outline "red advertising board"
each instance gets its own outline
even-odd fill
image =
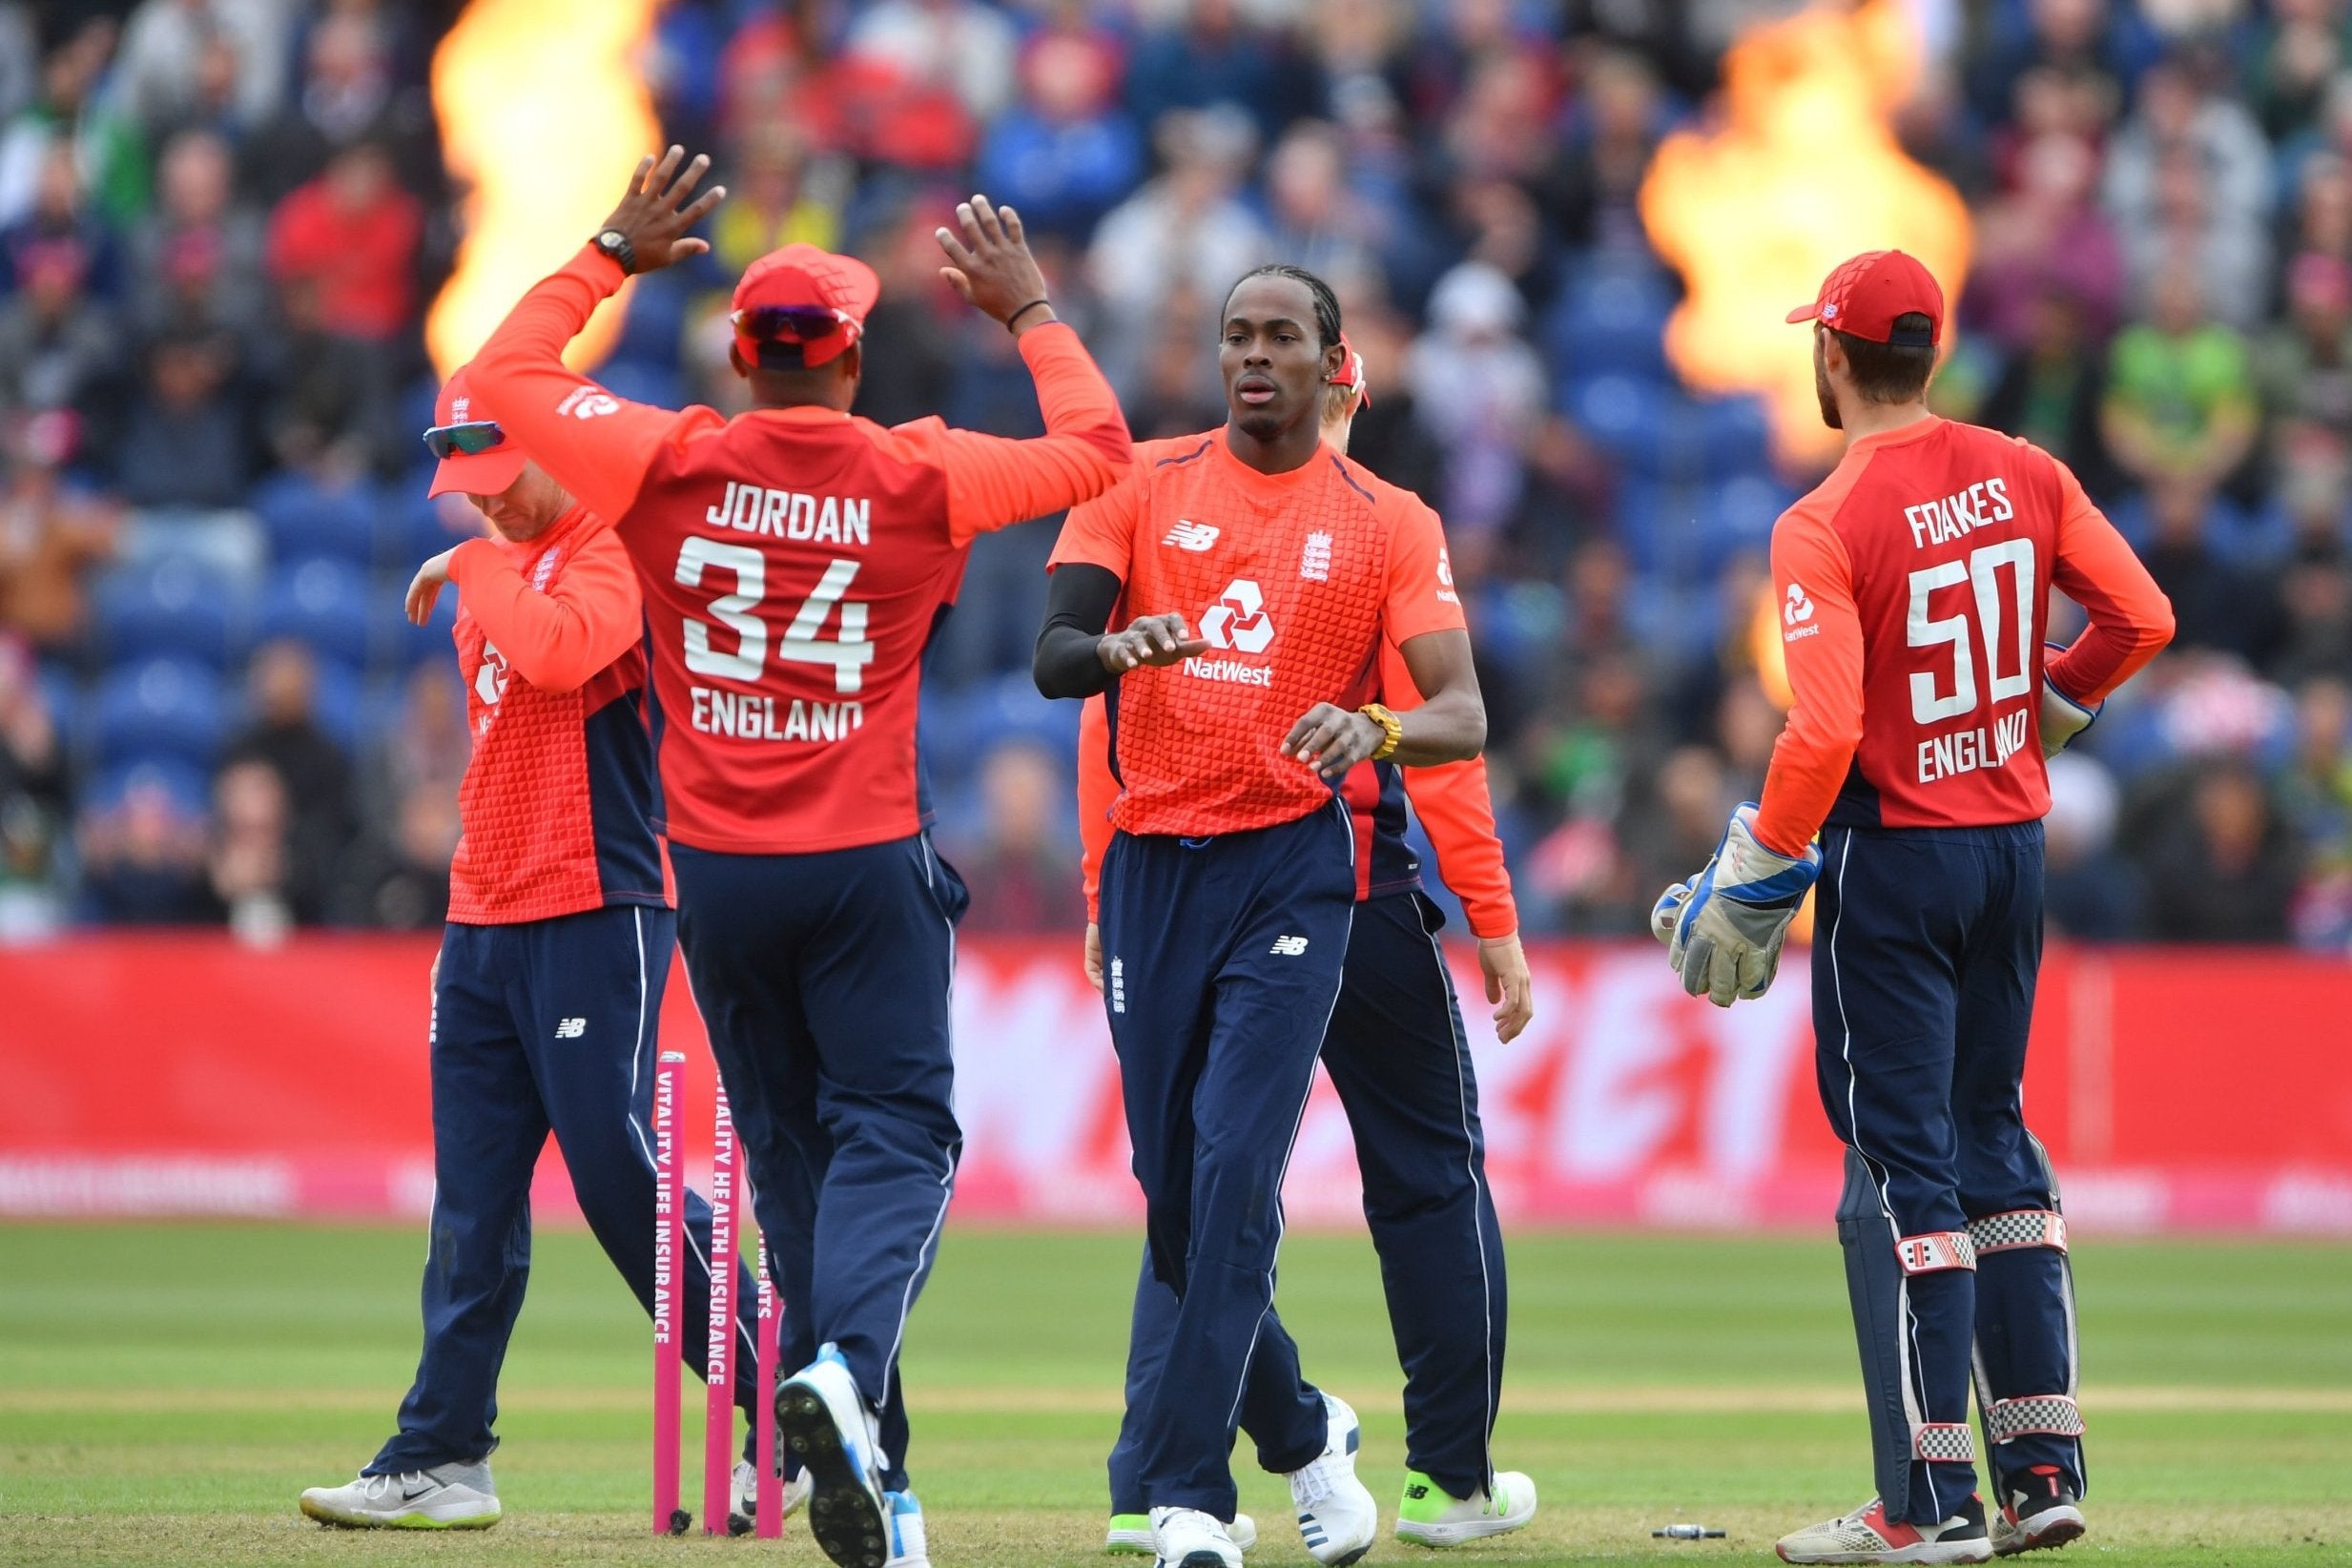
[[[422,1215],[432,1191],[426,1050],[428,939],[318,936],[260,953],[214,935],[93,936],[0,955],[0,1215],[204,1213],[382,1216]],[[2029,1119],[2059,1162],[2075,1224],[2109,1230],[2214,1229],[2352,1235],[2352,965],[2278,952],[2055,948],[2044,972],[2028,1087]],[[1494,1042],[1468,953],[1458,956],[1496,1196],[1516,1221],[1720,1227],[1823,1223],[1836,1195],[1839,1155],[1816,1103],[1804,957],[1792,953],[1771,995],[1724,1013],[1683,996],[1655,946],[1550,944],[1535,951],[1538,1020],[1511,1046]],[[965,941],[957,984],[959,1105],[967,1139],[957,1208],[963,1217],[1046,1223],[1131,1222],[1138,1212],[1101,1003],[1078,973],[1076,941]],[[1344,1223],[1358,1204],[1346,1118],[1322,1085],[1302,1125],[1287,1194],[1296,1222]],[[698,1020],[674,968],[663,1017],[664,1042],[688,1050],[690,1167],[707,1161],[711,1068]],[[542,1209],[569,1207],[559,1164],[542,1168]]]

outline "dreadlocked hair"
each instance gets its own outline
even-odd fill
[[[1304,268],[1291,263],[1269,263],[1242,275],[1228,290],[1228,299],[1245,283],[1258,278],[1278,278],[1301,283],[1308,289],[1312,299],[1320,347],[1327,348],[1340,341],[1342,331],[1340,306],[1331,286],[1318,276]]]

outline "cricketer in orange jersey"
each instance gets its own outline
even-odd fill
[[[1345,361],[1336,299],[1311,274],[1278,266],[1244,278],[1224,304],[1220,358],[1229,414],[1222,430],[1140,447],[1135,474],[1064,525],[1035,664],[1046,695],[1081,697],[1106,691],[1121,794],[1100,880],[1105,997],[1156,1277],[1180,1297],[1158,1374],[1130,1392],[1133,1485],[1164,1560],[1239,1563],[1228,1453],[1238,1425],[1249,1427],[1262,1467],[1290,1475],[1303,1535],[1318,1561],[1350,1561],[1372,1542],[1377,1514],[1352,1468],[1358,1430],[1352,1412],[1307,1385],[1271,1301],[1282,1172],[1334,1003],[1354,910],[1356,833],[1336,786],[1362,760],[1429,766],[1476,755],[1485,732],[1464,623],[1434,513],[1320,443],[1319,400]],[[1424,703],[1400,715],[1373,702],[1383,641],[1394,643]],[[1123,604],[1126,629],[1106,629]]]
[[[2150,577],[2062,464],[2023,441],[1932,416],[1924,402],[1946,319],[1941,287],[1916,258],[1888,250],[1853,258],[1789,320],[1811,320],[1822,414],[1847,441],[1839,467],[1776,525],[1771,554],[1794,703],[1758,806],[1742,806],[1708,869],[1661,897],[1657,923],[1687,988],[1725,1005],[1768,986],[1788,918],[1819,874],[1812,986],[1818,1077],[1826,1111],[1848,1152],[1839,1217],[1870,1413],[1878,1498],[1854,1514],[1784,1537],[1779,1554],[1789,1562],[1970,1561],[2071,1540],[2085,1530],[2072,1290],[2055,1174],[2022,1119],[2022,1078],[2041,942],[2046,764],[2171,637],[2171,610]],[[2043,640],[2051,588],[2082,605],[2090,625],[2072,646],[2046,660]],[[1967,1421],[1971,1368],[1989,1450],[1992,1512],[1976,1494],[1976,1439]]]
[[[457,585],[456,641],[473,746],[459,795],[463,833],[452,865],[449,920],[434,968],[430,1057],[436,1193],[423,1295],[424,1348],[394,1435],[352,1483],[304,1492],[303,1513],[338,1525],[483,1527],[501,1513],[489,1470],[498,1374],[527,1280],[532,1171],[552,1131],[585,1218],[643,1305],[653,1307],[655,1184],[650,1129],[655,1032],[674,936],[651,748],[643,712],[645,671],[636,577],[611,530],[525,455],[461,368],[443,389],[426,443],[439,460],[430,494],[464,493],[490,530],[427,561],[407,590],[409,619],[424,625],[444,584]],[[707,1345],[711,1210],[690,1192],[681,1342],[685,1360],[701,1375]],[[734,1396],[748,1413],[758,1398],[747,1323]]]
[[[647,159],[590,247],[526,295],[476,359],[478,382],[550,473],[612,520],[641,583],[686,960],[751,1164],[757,1215],[786,1309],[780,1426],[811,1480],[811,1533],[835,1562],[865,1568],[921,1558],[922,1518],[907,1475],[907,1430],[897,1368],[906,1319],[935,1257],[959,1151],[949,1034],[954,924],[968,901],[960,878],[934,853],[916,736],[921,661],[977,534],[1093,498],[1126,473],[1132,447],[1115,399],[1072,330],[1057,320],[1017,216],[975,196],[939,234],[952,285],[1015,337],[1036,381],[1047,434],[1018,443],[949,428],[934,418],[889,430],[850,415],[864,362],[864,323],[879,287],[857,260],[794,244],[753,263],[734,289],[732,362],[751,386],[753,409],[730,421],[710,408],[669,411],[629,402],[563,368],[561,349],[629,273],[652,271],[708,247],[686,233],[724,194],[692,195],[708,160]]]

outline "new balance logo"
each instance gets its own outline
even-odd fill
[[[1110,1009],[1113,1013],[1124,1014],[1126,1010],[1124,983],[1124,964],[1121,959],[1115,957],[1110,959],[1108,971]]]
[[[1211,547],[1222,532],[1217,526],[1179,520],[1163,539],[1163,545],[1175,547],[1190,552],[1203,552]]]
[[[1269,952],[1275,956],[1295,957],[1302,956],[1309,948],[1309,938],[1286,935],[1276,938]]]
[[[587,1021],[583,1018],[567,1018],[560,1021],[555,1032],[555,1038],[562,1040],[584,1038]]]

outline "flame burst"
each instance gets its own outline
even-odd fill
[[[426,330],[428,351],[444,376],[471,357],[522,293],[563,262],[613,207],[637,158],[656,147],[660,132],[638,61],[650,31],[658,0],[473,0],[435,52],[431,91],[450,170],[472,187],[464,207],[466,229],[454,274],[430,309]],[[627,288],[598,312],[566,356],[576,370],[600,361],[619,329]]]
[[[1918,257],[1956,299],[1970,253],[1970,220],[1958,192],[1901,151],[1890,119],[1912,88],[1920,64],[1918,40],[1899,0],[1866,0],[1852,10],[1814,9],[1750,32],[1726,55],[1723,103],[1715,126],[1674,134],[1662,143],[1643,182],[1639,205],[1653,245],[1685,279],[1690,294],[1670,320],[1665,346],[1687,382],[1711,391],[1756,391],[1766,397],[1783,456],[1815,462],[1834,453],[1838,439],[1821,423],[1806,337],[1783,320],[1789,309],[1813,298],[1823,278],[1840,261],[1860,251],[1898,247]]]

